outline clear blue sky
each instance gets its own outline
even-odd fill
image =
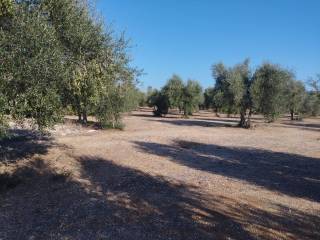
[[[131,39],[131,53],[134,59],[133,64],[139,68],[143,68],[146,75],[140,78],[143,83],[141,88],[145,89],[149,86],[160,88],[174,72],[185,79],[189,78],[199,80],[204,87],[212,86],[214,82],[211,76],[210,68],[212,64],[222,61],[228,65],[238,63],[247,57],[251,59],[253,67],[267,60],[277,63],[294,70],[299,79],[305,80],[320,72],[320,0],[97,0],[97,9],[103,16],[107,24],[112,24],[116,32],[125,31],[127,37]]]

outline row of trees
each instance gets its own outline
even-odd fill
[[[277,119],[281,114],[290,113],[292,121],[296,115],[310,115],[317,116],[320,112],[320,97],[318,87],[320,80],[312,80],[313,89],[309,91],[306,90],[304,83],[295,79],[295,75],[290,71],[278,65],[269,63],[265,63],[252,72],[249,65],[249,60],[245,60],[244,62],[228,68],[222,63],[214,65],[212,69],[215,82],[215,87],[205,90],[205,105],[213,107],[217,111],[223,111],[229,114],[236,113],[240,113],[240,121],[239,125],[242,127],[250,127],[250,120],[253,112],[262,114],[267,121],[271,122]]]
[[[201,101],[202,93],[202,89],[199,82],[193,80],[189,80],[185,83],[178,75],[173,75],[166,84],[160,91],[156,89],[149,88],[147,94],[147,103],[149,107],[154,107],[154,114],[159,117],[168,113],[169,108],[175,108],[179,109],[179,112],[184,114],[184,116],[190,115],[197,110]]]
[[[89,115],[94,115],[103,127],[117,127],[121,126],[120,113],[135,108],[138,103],[143,104],[143,95],[136,87],[137,69],[131,67],[128,52],[128,42],[122,35],[118,37],[99,20],[86,0],[0,0],[0,136],[6,131],[7,115],[18,121],[29,117],[40,130],[52,126],[61,120],[67,109],[78,115],[79,121],[87,123]],[[263,114],[268,121],[273,121],[282,113],[290,112],[293,119],[296,113],[316,115],[320,112],[319,79],[312,82],[311,89],[307,91],[303,83],[296,80],[291,72],[274,64],[266,63],[252,72],[247,60],[233,67],[226,67],[222,62],[213,66],[214,87],[206,89],[203,95],[199,82],[191,80],[185,82],[175,74],[161,90],[150,90],[147,95],[147,103],[155,108],[155,115],[165,115],[170,108],[176,108],[186,116],[190,115],[201,106],[212,108],[217,112],[240,113],[240,126],[249,128],[251,114],[255,112]]]
[[[130,58],[128,54],[128,43],[122,35],[118,37],[98,19],[87,1],[71,0],[2,0],[0,6],[0,128],[3,133],[5,126],[6,115],[11,115],[16,121],[29,117],[40,130],[49,127],[60,121],[66,109],[72,109],[78,116],[80,122],[87,123],[89,114],[95,115],[102,126],[117,127],[120,123],[120,113],[130,109],[136,104],[138,91],[136,87],[136,79],[139,73],[136,69],[130,66]]]
[[[290,71],[278,65],[268,63],[264,63],[254,71],[252,71],[249,64],[249,59],[245,61],[232,67],[227,67],[222,63],[215,64],[212,68],[212,74],[215,81],[214,87],[208,88],[202,93],[200,84],[195,81],[189,81],[185,84],[178,75],[174,75],[160,91],[149,89],[147,95],[147,102],[149,106],[153,106],[155,115],[160,115],[167,114],[169,108],[176,108],[186,116],[190,115],[200,107],[208,108],[213,108],[216,113],[223,112],[229,114],[240,114],[239,126],[246,128],[250,127],[252,113],[258,113],[263,115],[267,121],[271,122],[277,119],[281,114],[290,113],[292,120],[303,115],[311,115],[315,116],[320,114],[320,76],[315,80],[311,80],[310,85],[311,89],[307,90],[303,82],[296,80],[294,74]]]

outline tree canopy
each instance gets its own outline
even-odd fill
[[[273,121],[280,116],[280,114],[286,110],[286,95],[285,93],[287,85],[292,79],[293,75],[291,72],[276,65],[268,63],[266,63],[259,67],[256,71],[254,75],[254,82],[252,88],[252,94],[254,105],[258,112],[262,113],[268,121]]]
[[[36,126],[40,129],[52,126],[61,120],[64,108],[70,105],[78,115],[80,120],[87,124],[87,114],[94,114],[103,126],[115,126],[119,123],[121,112],[134,107],[127,102],[132,102],[132,94],[137,93],[135,85],[139,71],[130,65],[131,58],[128,53],[128,42],[123,35],[116,37],[110,28],[106,26],[96,18],[93,10],[87,1],[68,0],[54,0],[32,1],[28,0],[12,1],[1,1],[0,10],[0,59],[1,99],[5,99],[7,112],[15,119],[31,118]],[[4,106],[1,111],[3,116]]]
[[[202,100],[202,88],[199,82],[193,80],[189,80],[185,83],[178,75],[173,75],[167,82],[165,86],[159,91],[155,89],[154,90],[150,89],[147,94],[148,98],[147,102],[150,107],[155,107],[155,115],[159,116],[167,114],[170,107],[171,109],[178,108],[180,113],[183,111],[184,116],[192,115],[193,112],[198,110],[200,104]]]
[[[269,63],[265,63],[260,66],[252,73],[249,64],[249,60],[246,60],[242,63],[228,68],[222,63],[215,64],[212,68],[215,84],[214,88],[210,90],[211,106],[216,109],[216,113],[220,110],[227,112],[228,114],[235,113],[240,113],[240,121],[239,125],[242,127],[250,127],[250,118],[253,112],[262,114],[268,122],[276,120],[281,114],[289,112],[293,121],[295,114],[309,114],[316,111],[316,97],[312,97],[317,91],[317,82],[313,80],[311,86],[315,86],[313,94],[307,92],[302,82],[297,80],[292,72],[278,65]],[[208,98],[209,89],[206,93]]]

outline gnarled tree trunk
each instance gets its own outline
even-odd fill
[[[247,114],[247,110],[241,111],[240,114],[240,119],[239,126],[243,128],[250,128],[251,126],[251,119],[252,111],[250,108],[248,113]]]

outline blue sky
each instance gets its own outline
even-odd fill
[[[146,74],[140,78],[143,84],[140,88],[145,89],[149,86],[160,88],[174,72],[185,79],[194,79],[200,81],[203,87],[213,86],[214,82],[211,76],[211,64],[221,61],[228,65],[236,64],[249,57],[254,68],[264,61],[270,61],[291,69],[295,72],[298,79],[306,80],[320,72],[320,0],[314,0],[162,0],[97,0],[96,7],[105,20],[107,24],[111,24],[116,32],[125,31],[127,38],[131,39],[131,54],[134,58],[133,65],[143,69]]]

